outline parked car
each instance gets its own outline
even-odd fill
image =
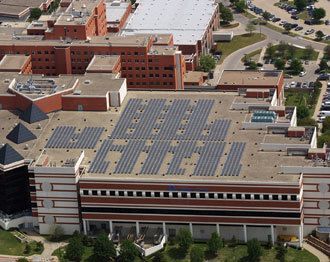
[[[296,15],[292,15],[291,18],[295,20],[298,20],[300,18]]]
[[[313,29],[308,29],[305,33],[305,35],[309,35],[314,33],[316,31]]]
[[[295,31],[299,31],[303,30],[303,27],[301,26],[297,26],[295,29]]]
[[[303,82],[302,87],[302,88],[306,88],[307,90],[308,86],[308,83],[307,82]]]
[[[302,84],[302,82],[297,82],[296,87],[297,88],[301,88]]]
[[[325,25],[330,25],[330,20],[325,20]]]
[[[325,73],[324,73],[320,75],[319,74],[318,80],[329,80],[329,74]]]
[[[282,26],[287,23],[289,23],[287,21],[283,20],[278,24],[281,26]]]
[[[295,81],[292,81],[290,85],[290,88],[295,88],[297,84]]]
[[[291,27],[292,29],[298,27],[298,24],[294,23],[296,24],[291,24]]]
[[[305,71],[303,71],[299,73],[299,76],[302,77],[306,75],[308,73]]]
[[[272,19],[272,23],[273,21],[275,23],[280,21],[281,19],[277,17],[275,17]]]
[[[285,85],[285,89],[291,88],[290,87],[290,83],[286,83]]]
[[[314,88],[314,84],[315,86],[314,82],[309,82],[309,86],[307,87],[312,88]]]

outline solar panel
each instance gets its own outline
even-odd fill
[[[102,144],[90,166],[88,172],[93,173],[105,173],[110,163],[110,161],[105,161],[107,155],[112,145],[113,141],[111,140],[104,140]]]
[[[170,148],[170,141],[155,141],[152,146],[151,146],[146,159],[143,165],[141,170],[141,174],[157,174],[162,164],[164,159]]]
[[[228,155],[222,171],[221,176],[238,176],[241,170],[242,165],[240,163],[245,147],[246,143],[240,142],[233,142],[230,151]]]
[[[90,149],[95,147],[104,129],[103,127],[87,127],[83,129],[80,133],[75,133],[76,127],[70,126],[60,126],[56,127],[52,135],[46,144],[46,148],[69,148]]]
[[[205,142],[204,146],[197,148],[200,150],[197,150],[200,155],[195,169],[193,175],[200,176],[214,176],[216,172],[216,169],[219,163],[219,162],[224,150],[225,144],[224,142]]]
[[[185,173],[185,169],[180,168],[181,163],[184,158],[190,158],[195,150],[196,142],[197,141],[181,141],[177,147],[172,147],[172,153],[174,153],[173,159],[170,163],[167,173],[168,174],[182,175]]]

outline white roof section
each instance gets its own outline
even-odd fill
[[[113,22],[119,22],[125,13],[129,5],[130,4],[126,2],[122,2],[117,0],[118,1],[106,2],[106,15],[107,21],[108,23]]]
[[[214,0],[138,0],[139,5],[136,10],[128,22],[123,32],[124,35],[137,34],[167,34],[172,33],[174,37],[174,44],[179,45],[191,45],[202,39],[206,30],[217,7]]]

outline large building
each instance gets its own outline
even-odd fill
[[[282,237],[296,238],[301,245],[302,238],[316,229],[329,227],[329,178],[330,170],[329,148],[316,148],[317,136],[315,127],[296,127],[296,108],[282,106],[276,95],[276,89],[272,89],[262,97],[246,92],[188,92],[183,93],[167,92],[137,91],[124,94],[121,105],[109,106],[107,111],[89,111],[79,112],[79,108],[65,109],[46,114],[35,102],[24,110],[16,111],[0,110],[0,121],[3,125],[0,140],[3,145],[0,150],[0,169],[6,175],[9,171],[23,177],[15,168],[24,167],[25,178],[29,178],[31,206],[22,206],[25,212],[20,216],[12,210],[6,225],[0,219],[1,227],[34,226],[41,234],[48,234],[56,224],[69,234],[78,229],[91,236],[104,229],[114,241],[130,238],[140,244],[142,239],[144,243],[158,246],[169,237],[174,236],[179,228],[184,227],[190,229],[195,239],[204,240],[209,238],[211,233],[217,231],[227,240],[235,236],[241,243],[253,238],[273,242]],[[97,90],[106,90],[108,85],[117,79],[82,81],[76,76],[82,95],[89,90],[84,100],[87,105],[98,104],[92,97]],[[28,90],[9,87],[29,97],[41,94],[26,94]],[[26,182],[22,181],[16,189],[26,193]],[[23,83],[19,76],[13,76],[17,80],[8,84]],[[12,158],[4,157],[8,149]],[[42,94],[43,100],[50,95]],[[148,252],[141,246],[144,253]]]
[[[200,54],[209,52],[214,43],[213,38],[212,31],[217,30],[220,24],[218,5],[214,0],[169,0],[165,1],[157,0],[140,0],[136,2],[137,8],[133,14],[129,19],[126,26],[122,31],[123,35],[140,34],[151,34],[156,35],[169,34],[173,34],[174,42],[186,57],[187,66],[191,71],[196,67]]]

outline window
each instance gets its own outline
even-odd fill
[[[297,196],[295,195],[291,195],[291,200],[293,201],[297,201]]]
[[[88,190],[83,190],[83,195],[88,195],[89,194]]]
[[[106,196],[106,191],[102,190],[101,193],[102,196]]]
[[[155,192],[154,195],[156,197],[160,197],[160,192]]]
[[[182,199],[183,198],[187,198],[187,194],[188,193],[184,192],[182,193],[181,194]]]
[[[288,196],[286,195],[282,195],[282,200],[286,200],[284,201],[288,200]]]
[[[128,196],[132,197],[133,196],[133,192],[132,191],[128,191],[127,194]]]
[[[178,198],[178,192],[173,192],[172,194],[174,198]]]
[[[200,194],[200,198],[205,198],[205,193],[200,193],[199,196]]]
[[[260,195],[259,194],[255,194],[254,197],[255,200],[260,200]]]
[[[263,195],[263,199],[265,200],[269,200],[269,195]]]
[[[249,194],[245,194],[245,199],[251,199],[251,195]]]
[[[236,194],[236,199],[242,199],[242,194]]]
[[[138,55],[138,52],[134,52],[134,55]]]
[[[209,193],[209,198],[214,199],[214,193]]]
[[[279,199],[278,195],[273,195],[272,198],[274,200],[279,200]]]
[[[119,191],[119,196],[124,196],[124,191]]]
[[[232,199],[233,198],[233,194],[229,193],[227,195],[227,199]]]
[[[151,192],[147,192],[145,193],[146,197],[151,197]]]
[[[169,192],[164,192],[163,195],[164,197],[168,198],[169,196]]]
[[[96,190],[92,190],[92,195],[97,195],[97,191]]]
[[[142,197],[142,192],[141,191],[137,191],[137,193],[136,193],[138,197]]]
[[[153,74],[149,74],[149,77],[153,77],[154,75]]]
[[[190,196],[192,198],[196,198],[196,193],[191,193]]]
[[[223,193],[218,193],[218,197],[219,199],[223,199]]]

